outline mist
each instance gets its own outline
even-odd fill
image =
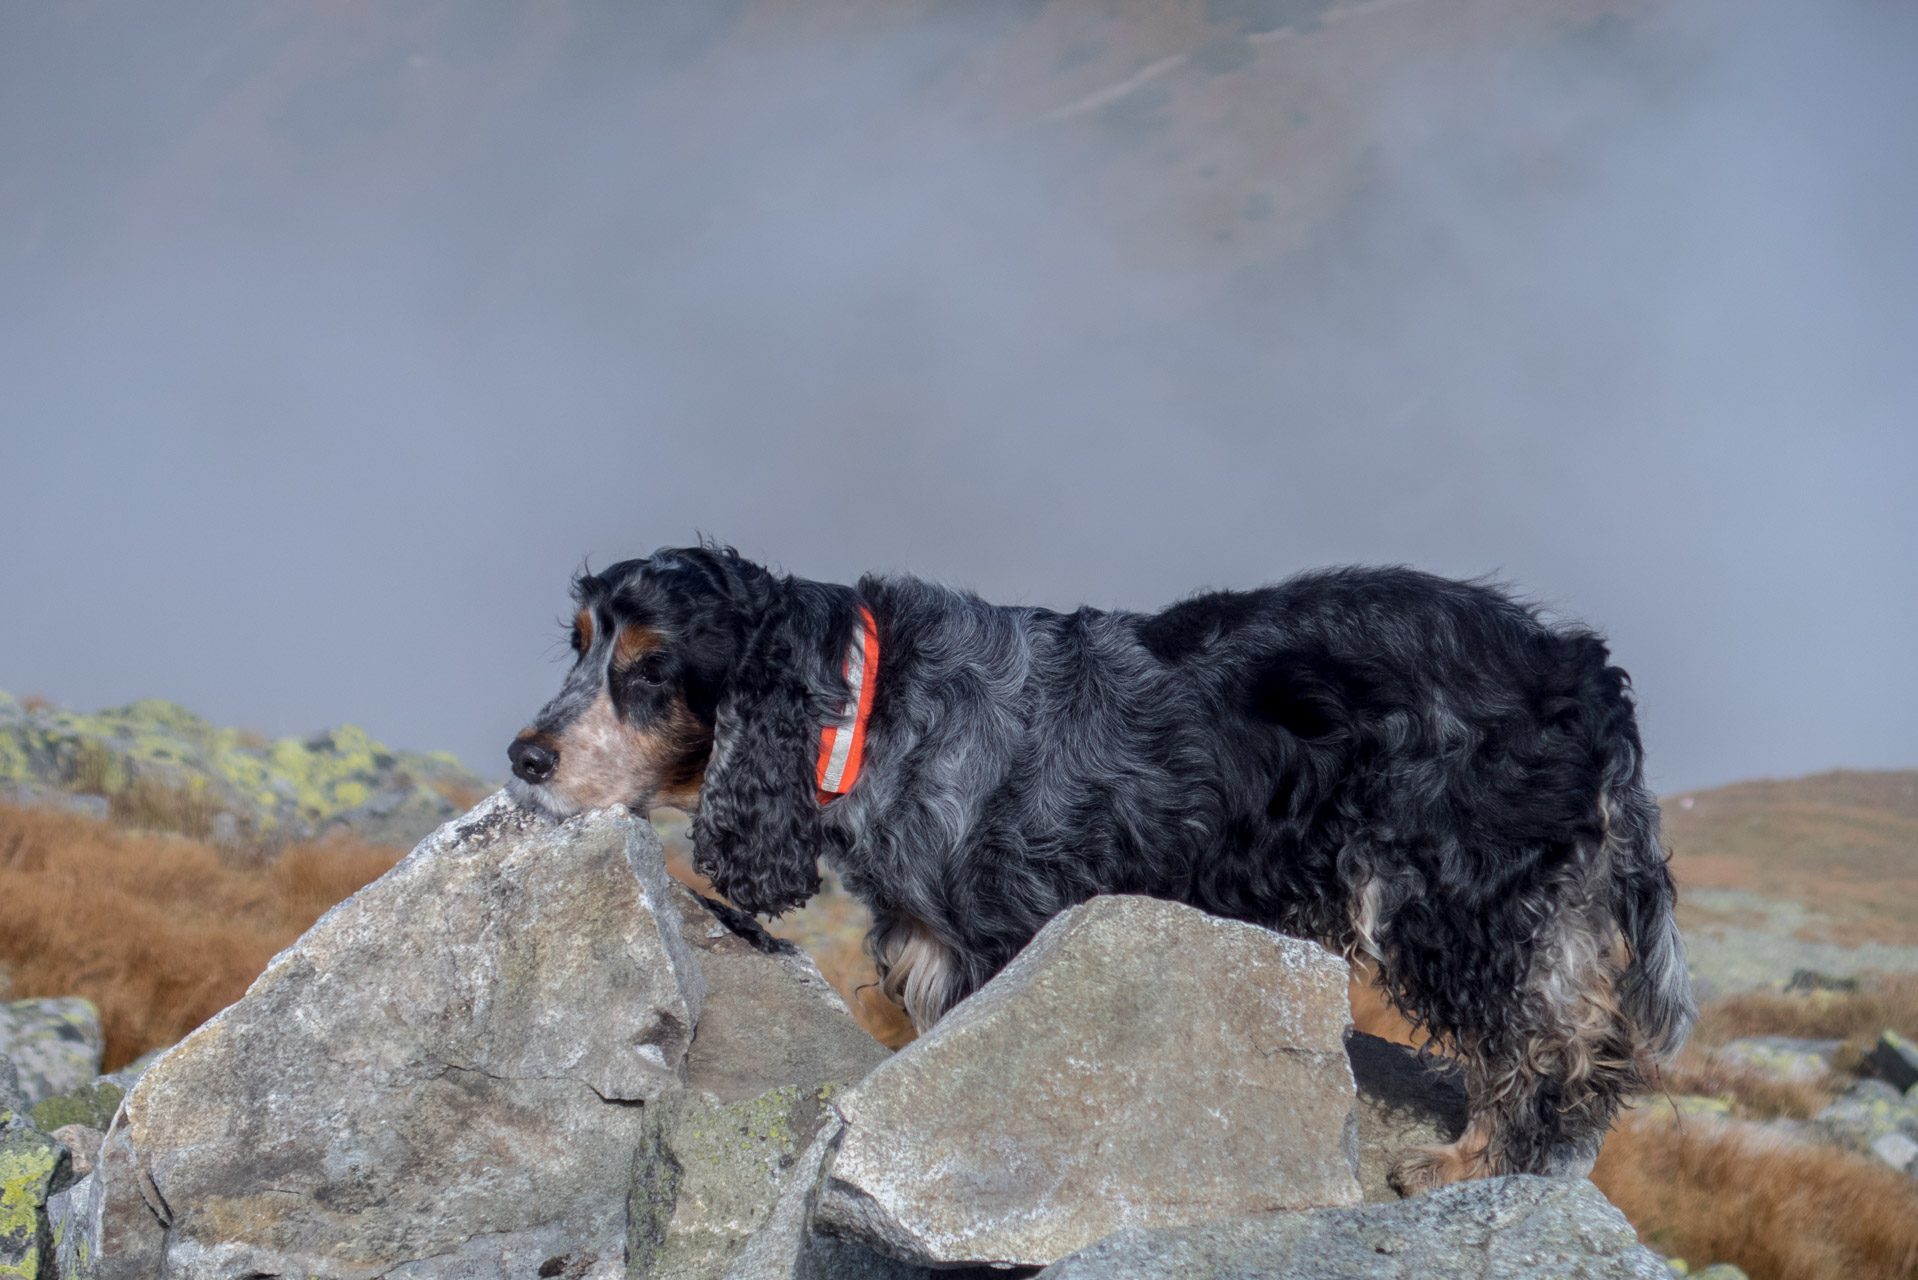
[[[1654,784],[1665,791],[1829,768],[1918,766],[1918,503],[1918,9],[1885,1],[1615,4],[1437,0],[817,6],[784,3],[480,6],[59,5],[0,9],[0,687],[90,709],[155,695],[276,735],[352,720],[395,746],[446,748],[498,776],[509,737],[559,684],[569,574],[707,534],[799,575],[846,582],[871,569],[917,572],[1008,602],[1153,609],[1201,587],[1255,586],[1319,564],[1386,562],[1499,581],[1553,613],[1602,628],[1637,686]]]

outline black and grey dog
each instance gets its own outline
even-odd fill
[[[816,892],[822,856],[874,913],[869,945],[887,990],[923,1029],[997,972],[1056,912],[1100,893],[1153,894],[1319,941],[1373,967],[1388,998],[1465,1067],[1471,1123],[1457,1143],[1403,1153],[1394,1178],[1404,1193],[1470,1177],[1548,1169],[1567,1149],[1592,1151],[1623,1098],[1681,1046],[1695,1017],[1654,799],[1645,788],[1629,681],[1591,631],[1553,627],[1497,591],[1400,568],[1322,570],[1256,591],[1202,593],[1155,614],[1006,607],[911,577],[866,577],[855,587],[788,578],[711,545],[659,552],[576,580],[575,665],[560,693],[510,747],[516,797],[558,816],[609,803],[691,810],[697,868],[742,909],[777,914]],[[833,740],[854,730],[852,778]]]

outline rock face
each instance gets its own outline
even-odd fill
[[[934,1273],[925,1268],[898,1261],[861,1245],[815,1234],[811,1229],[828,1165],[843,1138],[844,1125],[831,1115],[800,1159],[766,1225],[755,1234],[725,1274],[724,1280],[930,1280]]]
[[[1718,1047],[1711,1055],[1716,1061],[1767,1074],[1782,1080],[1797,1082],[1816,1082],[1831,1070],[1834,1057],[1845,1042],[1838,1040],[1767,1036],[1734,1039]]]
[[[816,1215],[822,1231],[921,1265],[1048,1263],[1122,1228],[1358,1201],[1354,1084],[1343,1040],[1350,1027],[1346,963],[1317,946],[1180,905],[1142,897],[1100,897],[1056,917],[994,980],[833,1105],[847,1126]]]
[[[647,1107],[645,1133],[628,1202],[627,1256],[630,1273],[672,1280],[717,1280],[770,1218],[782,1193],[802,1174],[803,1156],[829,1115],[827,1100],[890,1055],[857,1025],[841,998],[799,948],[768,934],[750,917],[675,885],[674,894],[684,937],[705,975],[707,991],[700,1022],[686,1061],[686,1090],[661,1097]]]
[[[1130,1229],[1061,1260],[1038,1274],[1051,1280],[1324,1280],[1328,1276],[1402,1280],[1671,1280],[1659,1257],[1642,1246],[1621,1213],[1589,1182],[1522,1175],[1453,1185],[1396,1204],[1275,1214],[1166,1229]]]
[[[67,1154],[62,1146],[28,1126],[0,1128],[0,1277],[33,1280],[42,1273],[42,1260],[50,1256],[52,1243],[43,1207],[56,1184],[66,1180]]]
[[[29,1107],[47,1098],[86,1085],[98,1075],[104,1040],[97,1008],[89,1001],[78,997],[18,1000],[0,1004],[0,1053],[13,1061]]]
[[[197,1280],[264,1274],[349,1278],[478,1275],[621,1276],[633,1155],[646,1135],[642,1102],[678,1088],[705,990],[650,826],[612,809],[551,825],[496,796],[428,839],[393,871],[335,909],[271,964],[244,997],[162,1057],[129,1093],[99,1155],[99,1280],[145,1280],[160,1273]]]

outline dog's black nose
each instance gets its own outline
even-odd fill
[[[521,738],[515,740],[509,748],[508,755],[515,775],[526,782],[537,785],[545,783],[552,775],[559,760],[558,752],[532,739]]]

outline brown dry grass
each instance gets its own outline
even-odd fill
[[[1696,1037],[1703,1043],[1716,1044],[1743,1036],[1774,1035],[1824,1039],[1876,1038],[1884,1029],[1893,1029],[1908,1037],[1918,1038],[1918,975],[1883,975],[1862,983],[1858,991],[1816,991],[1804,994],[1752,993],[1730,997],[1703,1008]]]
[[[1736,1116],[1760,1120],[1783,1118],[1808,1120],[1831,1101],[1839,1081],[1789,1081],[1756,1069],[1713,1059],[1708,1051],[1692,1044],[1661,1071],[1658,1085],[1666,1094],[1720,1097],[1731,1099]]]
[[[271,957],[311,925],[321,913],[391,867],[401,854],[397,850],[342,842],[291,846],[269,863],[237,859],[191,839],[125,832],[72,815],[0,806],[0,958],[11,980],[10,998],[83,995],[100,1007],[106,1040],[104,1069],[113,1070],[152,1048],[171,1044],[241,995]]]
[[[1891,1169],[1837,1149],[1779,1141],[1751,1126],[1643,1117],[1619,1125],[1608,1138],[1592,1177],[1608,1198],[1624,1212],[1647,1244],[1698,1266],[1722,1261],[1737,1264],[1755,1280],[1909,1280],[1918,1274],[1918,1202],[1907,1179]]]

